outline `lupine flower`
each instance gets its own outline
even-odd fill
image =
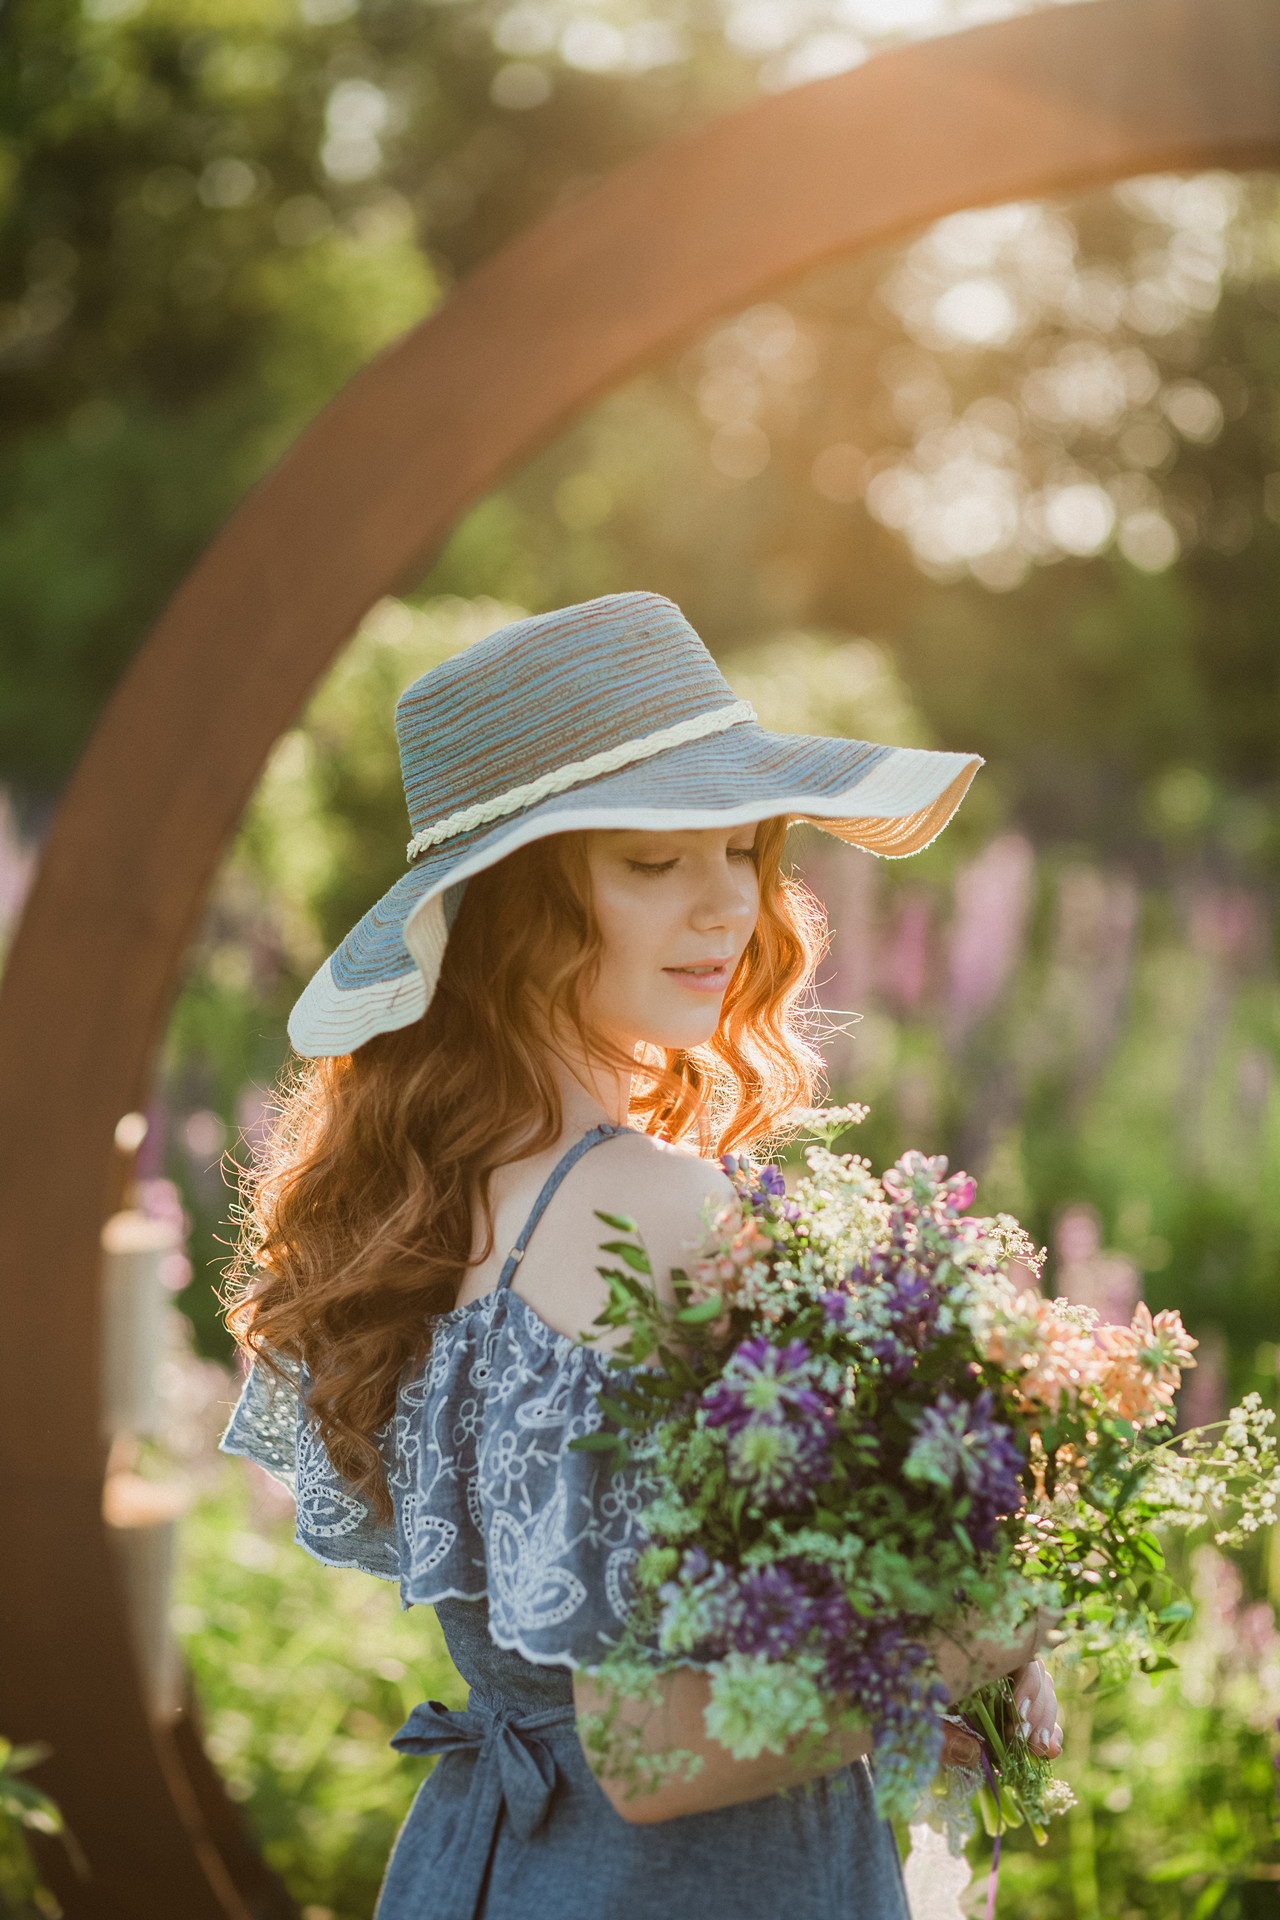
[[[756,1213],[767,1214],[792,1223],[799,1217],[799,1209],[796,1203],[788,1199],[785,1180],[779,1168],[773,1165],[755,1166],[747,1156],[721,1155],[720,1165],[733,1184],[738,1197]]]
[[[764,1654],[772,1658],[783,1658],[804,1640],[814,1625],[814,1602],[804,1586],[782,1565],[749,1571],[741,1580],[729,1610],[729,1635],[734,1649],[745,1654]]]
[[[1025,1499],[1021,1478],[1024,1462],[1008,1426],[993,1418],[993,1395],[985,1388],[971,1404],[943,1392],[934,1406],[922,1412],[903,1470],[906,1477],[918,1483],[931,1483],[949,1492],[958,1486],[968,1491],[971,1502],[965,1528],[980,1551],[987,1550],[993,1542],[996,1520],[1020,1511]]]
[[[861,1619],[850,1614],[846,1630],[827,1645],[824,1677],[830,1692],[851,1696],[869,1723],[875,1739],[877,1780],[895,1754],[906,1775],[907,1798],[922,1788],[935,1769],[941,1748],[942,1730],[938,1716],[947,1701],[944,1687],[928,1678],[930,1662],[917,1625],[904,1618]]]

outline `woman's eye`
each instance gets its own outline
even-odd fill
[[[648,863],[632,859],[627,864],[633,872],[656,876],[664,874],[673,870],[677,863],[675,859],[657,863]]]
[[[754,862],[755,856],[754,844],[746,847],[730,847],[727,854],[731,860]]]

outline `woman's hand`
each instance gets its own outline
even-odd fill
[[[1053,1759],[1060,1755],[1063,1745],[1063,1729],[1058,1720],[1058,1705],[1054,1684],[1041,1660],[1035,1658],[1012,1675],[1015,1706],[1019,1714],[1023,1733],[1033,1753],[1044,1759]]]

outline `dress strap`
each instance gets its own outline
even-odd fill
[[[588,1132],[559,1161],[547,1179],[505,1263],[497,1284],[497,1290],[508,1288],[512,1282],[529,1240],[551,1199],[567,1174],[586,1153],[604,1141],[630,1129],[622,1125],[602,1124]]]

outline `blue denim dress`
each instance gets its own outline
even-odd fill
[[[377,1436],[394,1504],[394,1525],[379,1521],[363,1498],[337,1476],[303,1410],[304,1375],[290,1389],[252,1372],[221,1445],[248,1457],[295,1490],[298,1543],[323,1562],[399,1581],[402,1605],[432,1604],[470,1696],[464,1712],[423,1702],[392,1741],[399,1750],[440,1757],[414,1801],[388,1864],[376,1920],[604,1920],[605,1915],[683,1920],[713,1907],[740,1920],[909,1920],[891,1827],[876,1817],[866,1762],[761,1800],[647,1826],[631,1826],[615,1812],[587,1767],[573,1721],[572,1670],[596,1668],[620,1634],[628,1611],[632,1570],[645,1541],[640,1515],[655,1489],[634,1469],[611,1473],[604,1454],[570,1450],[570,1441],[598,1427],[604,1356],[551,1330],[510,1287],[527,1239],[571,1164],[616,1128],[598,1128],[578,1142],[550,1176],[493,1292],[436,1320],[426,1367],[401,1382],[396,1413]]]

